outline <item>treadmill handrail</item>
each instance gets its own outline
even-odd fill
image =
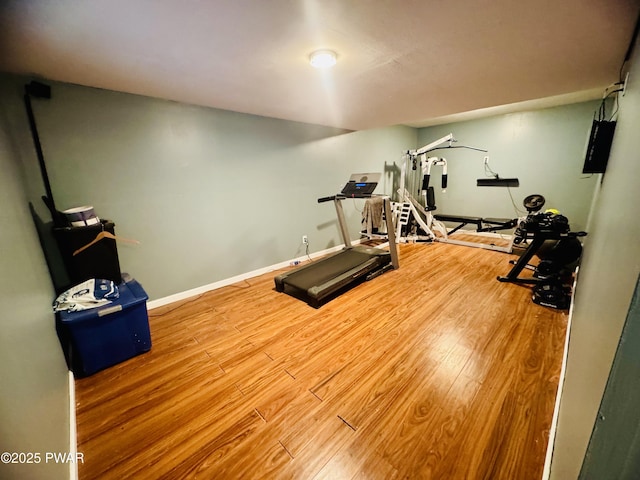
[[[375,196],[385,196],[383,195],[367,194],[349,195],[349,196],[342,194],[339,194],[326,197],[322,197],[317,200],[318,203],[322,203],[335,200],[353,199],[362,198],[371,198]]]
[[[337,195],[335,195],[331,196],[318,198],[317,202],[320,203],[322,203],[335,200],[337,198],[341,198]]]
[[[399,269],[399,261],[396,244],[395,232],[395,228],[393,224],[393,214],[390,203],[390,197],[386,195],[367,194],[360,196],[346,196],[341,194],[318,198],[318,203],[333,201],[335,206],[341,233],[345,247],[350,247],[352,244],[346,223],[342,206],[341,201],[346,199],[357,198],[370,198],[376,196],[382,197],[384,201],[383,205],[384,213],[387,225],[387,233],[389,241],[389,248],[392,258],[392,264],[394,269]]]

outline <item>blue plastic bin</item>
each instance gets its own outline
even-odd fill
[[[72,313],[60,312],[57,316],[57,330],[69,367],[76,377],[85,377],[138,355],[151,350],[151,341],[146,302],[148,296],[139,283],[134,280],[118,284],[119,298],[104,306]]]

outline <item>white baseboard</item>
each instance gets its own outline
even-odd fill
[[[78,459],[77,452],[76,402],[75,395],[75,380],[73,372],[69,370],[68,374],[69,388],[69,452],[74,459]],[[78,462],[69,462],[69,478],[72,480],[78,480],[79,476],[78,471]]]
[[[345,247],[341,245],[310,254],[308,258],[306,255],[242,274],[225,279],[209,284],[161,298],[152,300],[147,302],[147,308],[150,310],[169,304],[190,298],[226,286],[251,278],[265,274],[291,265],[292,262],[302,262],[310,258],[314,259],[340,250]],[[354,244],[360,243],[360,239],[351,243]]]
[[[564,349],[563,358],[561,368],[554,409],[549,435],[544,467],[543,471],[542,480],[548,480],[550,477],[552,460],[556,434],[563,387],[566,374],[570,336],[574,306],[574,299],[579,273],[579,267],[576,267],[575,276],[572,288],[573,293],[571,297],[569,312],[567,322]]]

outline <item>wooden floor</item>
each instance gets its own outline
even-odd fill
[[[80,479],[397,479],[541,479],[560,369],[567,314],[532,304],[530,288],[498,282],[495,276],[508,273],[510,255],[492,251],[438,243],[400,245],[401,267],[353,289],[317,310],[274,289],[272,273],[149,312],[153,344],[151,352],[76,382],[78,451],[84,454],[84,463],[79,466]]]

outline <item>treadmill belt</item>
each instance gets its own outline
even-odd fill
[[[333,279],[341,274],[359,266],[372,259],[371,255],[354,249],[347,249],[334,256],[321,260],[313,264],[313,268],[309,268],[301,270],[292,274],[286,278],[286,283],[302,290],[307,290],[315,286],[321,285]]]

